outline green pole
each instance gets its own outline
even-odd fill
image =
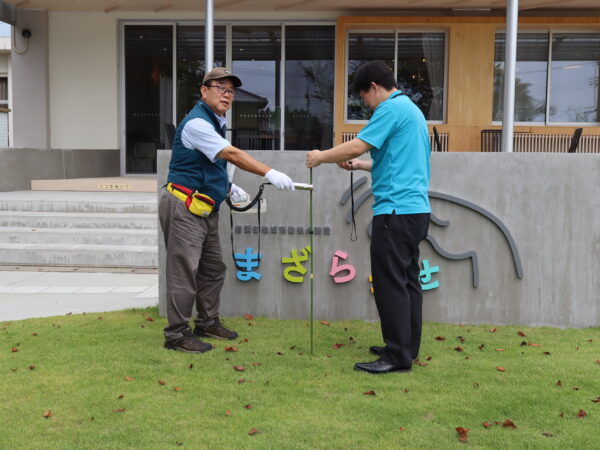
[[[310,352],[312,356],[314,353],[313,343],[314,339],[314,272],[314,258],[313,231],[313,189],[310,190],[309,207],[310,241],[311,250],[310,263]],[[313,186],[313,179],[312,168],[310,168],[309,184]]]

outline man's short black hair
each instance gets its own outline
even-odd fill
[[[354,76],[352,88],[354,92],[358,94],[361,91],[368,91],[372,82],[373,82],[381,86],[386,90],[390,90],[398,87],[392,71],[383,61],[378,60],[368,62],[359,67],[355,73]]]

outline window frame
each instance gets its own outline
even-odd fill
[[[120,129],[121,175],[143,176],[143,174],[127,173],[125,163],[126,154],[125,127],[125,49],[125,27],[132,25],[171,25],[173,29],[173,72],[174,76],[173,89],[173,111],[176,118],[177,106],[177,30],[177,25],[205,27],[204,21],[195,19],[173,19],[161,20],[143,19],[139,20],[123,19],[118,21],[118,32],[119,40],[118,45],[119,117]],[[281,30],[281,48],[280,69],[284,74],[285,68],[285,30],[287,26],[332,26],[336,37],[337,25],[335,20],[258,20],[235,19],[231,20],[215,20],[213,26],[225,26],[226,32],[226,67],[232,67],[232,27],[237,26],[279,26]],[[280,151],[285,151],[285,116],[281,113],[280,134]],[[276,88],[280,91],[282,112],[285,106],[285,75]],[[333,117],[335,118],[336,110],[336,92],[334,83],[333,110]],[[231,128],[231,108],[226,114],[228,128]],[[334,68],[336,66],[337,56],[334,50],[333,59]],[[332,134],[335,140],[335,120],[332,125]],[[231,139],[231,132],[228,132],[228,138]]]
[[[348,83],[349,63],[349,46],[350,34],[371,33],[394,34],[394,54],[393,58],[394,66],[394,78],[397,79],[398,63],[398,33],[413,33],[417,34],[426,33],[444,33],[444,69],[442,119],[440,120],[426,120],[427,124],[436,125],[447,123],[447,107],[448,85],[448,70],[449,30],[446,28],[428,28],[405,26],[396,26],[392,28],[351,28],[346,30],[344,37],[344,52],[345,56],[344,67],[344,85],[343,124],[352,125],[367,125],[368,119],[359,120],[353,119],[348,119],[348,103],[349,87]]]
[[[546,101],[544,117],[544,121],[515,121],[514,124],[518,126],[569,126],[567,127],[582,126],[591,127],[596,126],[600,126],[600,122],[558,122],[550,121],[551,92],[552,76],[552,66],[553,38],[554,34],[586,34],[595,33],[600,35],[600,29],[595,28],[585,29],[559,29],[528,28],[517,32],[520,34],[533,33],[548,33],[548,50],[547,61],[546,84]],[[496,41],[496,35],[500,33],[505,35],[507,30],[503,28],[495,31],[494,44]],[[503,121],[492,120],[492,125],[497,126],[501,126]],[[600,110],[600,102],[598,102],[598,107]],[[496,63],[494,57],[494,64]]]

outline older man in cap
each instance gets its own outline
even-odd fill
[[[235,198],[248,197],[243,190],[230,182],[227,169],[228,162],[246,171],[262,176],[278,189],[294,190],[293,181],[285,174],[269,167],[231,144],[225,137],[226,113],[231,107],[236,94],[236,88],[242,85],[241,80],[225,68],[218,67],[205,74],[201,88],[201,99],[179,124],[174,138],[167,185],[163,189],[159,202],[159,216],[167,251],[166,265],[168,326],[164,328],[165,348],[192,353],[203,353],[213,348],[210,344],[202,341],[200,337],[236,339],[237,333],[224,327],[219,317],[220,294],[223,284],[226,267],[223,261],[218,231],[218,214],[219,206],[228,194]],[[193,332],[189,324],[194,304],[198,312]]]

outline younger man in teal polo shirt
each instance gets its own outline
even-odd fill
[[[306,164],[310,169],[324,163],[335,163],[347,170],[364,170],[372,173],[373,211],[372,237],[370,252],[374,294],[380,318],[385,347],[371,346],[370,351],[381,358],[375,361],[355,364],[355,369],[371,373],[406,372],[411,370],[413,360],[417,358],[420,345],[422,321],[422,295],[419,278],[419,243],[427,236],[430,210],[428,195],[430,168],[429,162],[430,146],[426,120],[417,106],[398,89],[392,71],[381,61],[372,61],[361,66],[355,74],[353,89],[359,93],[366,105],[374,111],[373,116],[355,139],[325,151],[314,150],[307,153]],[[372,161],[355,159],[368,151],[371,155]]]

